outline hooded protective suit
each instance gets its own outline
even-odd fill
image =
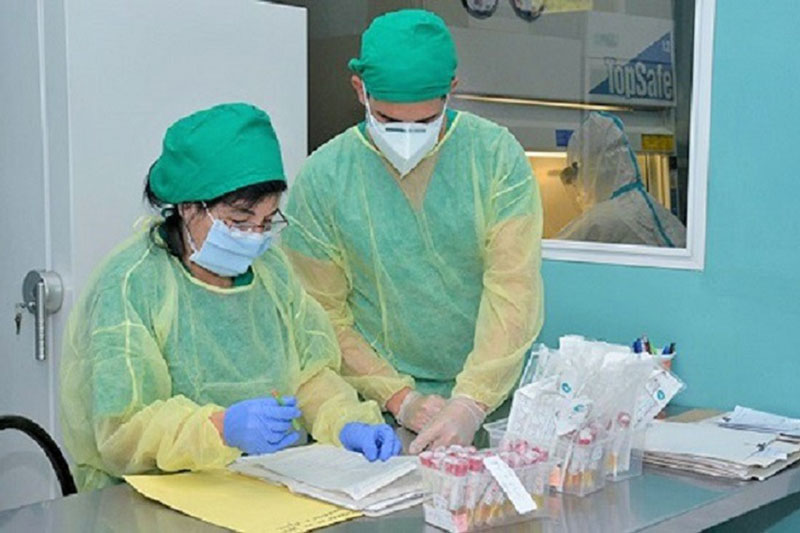
[[[559,232],[557,239],[657,246],[682,248],[686,246],[686,229],[679,219],[657,202],[644,188],[638,164],[619,118],[606,113],[592,113],[570,139],[568,146],[568,168],[573,169],[577,197],[583,211],[582,215],[570,223]]]

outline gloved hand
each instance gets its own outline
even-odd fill
[[[428,448],[432,449],[441,446],[448,446],[453,444],[470,445],[475,434],[486,417],[486,411],[477,402],[465,396],[457,396],[449,400],[446,405],[438,414],[431,423],[426,426],[409,447],[409,453],[417,454]]]
[[[296,406],[296,397],[284,397],[281,404],[273,397],[246,400],[232,405],[225,412],[223,427],[223,436],[227,445],[239,448],[245,453],[254,455],[259,454],[272,453],[287,447],[299,440],[299,433],[295,431],[290,431],[292,427],[292,420],[301,416],[301,412]]]
[[[377,424],[373,425],[356,422],[352,422],[345,425],[340,432],[339,438],[344,448],[348,450],[362,453],[371,463],[377,460],[386,461],[391,457],[399,454],[402,449],[402,443],[392,428],[386,424]]]
[[[397,417],[398,422],[403,426],[417,433],[424,428],[446,404],[446,400],[438,395],[423,395],[413,390],[408,392],[401,405],[398,412]]]

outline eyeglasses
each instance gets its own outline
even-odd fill
[[[257,224],[245,222],[241,223],[225,220],[224,221],[230,228],[245,232],[255,232],[262,233],[270,230],[274,234],[279,233],[288,226],[288,221],[281,211],[278,208],[273,215],[272,219],[261,224]]]
[[[238,222],[222,216],[217,217],[212,215],[208,207],[204,205],[208,213],[214,218],[219,218],[229,228],[244,232],[253,232],[262,233],[270,230],[274,234],[279,233],[288,226],[289,223],[284,214],[278,208],[273,214],[270,220],[259,224],[247,222]]]

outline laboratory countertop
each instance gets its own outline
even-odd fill
[[[565,496],[554,497],[557,518],[505,527],[503,531],[567,532],[571,533],[641,531],[654,532],[699,531],[800,491],[800,466],[795,466],[763,482],[731,482],[646,467],[643,476],[607,485],[605,489],[584,498]],[[0,531],[82,532],[87,531],[145,532],[156,531],[208,532],[224,530],[191,518],[141,496],[128,485],[119,485],[102,490],[84,493],[0,512]],[[377,519],[362,518],[325,528],[326,532],[352,533],[361,532],[377,533],[434,532],[441,531],[424,523],[420,506]]]

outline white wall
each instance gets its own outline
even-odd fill
[[[69,170],[73,208],[72,257],[75,289],[82,287],[89,272],[102,256],[125,236],[143,210],[140,203],[145,175],[158,154],[165,129],[182,115],[226,101],[247,101],[265,109],[271,116],[281,142],[286,173],[292,179],[306,155],[306,57],[305,10],[249,0],[194,0],[190,3],[178,0],[103,0],[66,0],[67,92],[68,96],[70,153]]]

